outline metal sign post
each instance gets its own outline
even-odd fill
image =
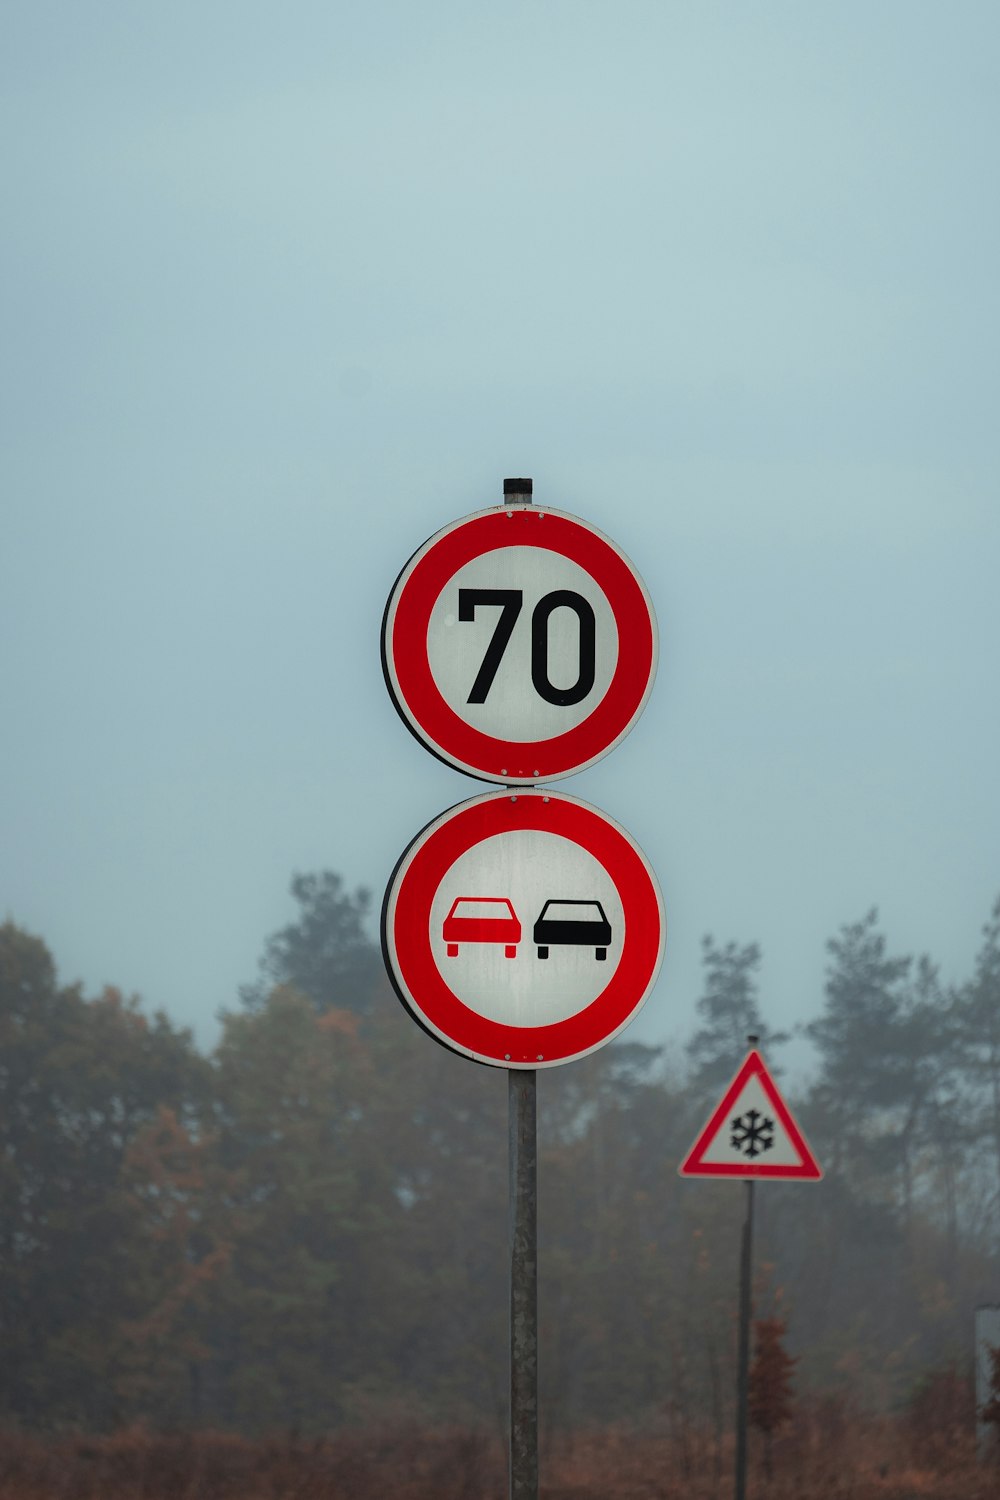
[[[755,1184],[758,1179],[814,1182],[822,1179],[822,1170],[756,1047],[758,1036],[751,1034],[747,1039],[751,1049],[678,1170],[682,1176],[742,1178],[747,1184],[746,1215],[742,1231],[740,1263],[735,1475],[735,1500],[745,1500],[752,1293],[754,1201]]]
[[[405,848],[385,890],[381,925],[383,956],[397,996],[416,1022],[441,1045],[481,1063],[508,1069],[510,1213],[510,1500],[538,1500],[537,1162],[536,1071],[582,1058],[608,1042],[632,1020],[656,982],[666,937],[663,903],[653,870],[629,834],[599,810],[540,786],[589,767],[622,742],[645,707],[656,671],[659,641],[651,600],[631,562],[609,538],[576,516],[533,505],[530,478],[504,480],[504,505],[464,516],[429,538],[406,562],[388,597],[382,627],[382,665],[388,691],[403,722],[428,751],[460,772],[506,788],[468,800],[428,823]]]
[[[746,1479],[750,1330],[751,1325],[754,1203],[755,1182],[750,1178],[747,1182],[747,1205],[742,1234],[741,1250],[739,1343],[738,1352],[736,1458],[735,1470],[735,1500],[745,1500]]]
[[[538,1390],[537,1265],[537,1148],[536,1071],[512,1069],[508,1074],[509,1134],[510,1295],[510,1387],[509,1500],[538,1500]]]

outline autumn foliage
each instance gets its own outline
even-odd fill
[[[749,1370],[747,1415],[751,1426],[755,1427],[764,1435],[764,1458],[766,1474],[770,1479],[773,1469],[773,1434],[792,1417],[792,1390],[791,1375],[796,1362],[786,1351],[783,1341],[787,1326],[783,1319],[774,1316],[756,1321],[754,1325],[755,1344],[754,1357]]]
[[[786,1331],[786,1321],[777,1317],[757,1320],[754,1325],[755,1343],[754,1357],[749,1372],[748,1401],[748,1415],[750,1423],[766,1434],[771,1434],[792,1416],[792,1394],[791,1373],[797,1361],[788,1355],[783,1342]]]
[[[261,983],[247,990],[208,1056],[171,1022],[111,988],[92,998],[60,982],[45,943],[7,922],[0,933],[0,1500],[144,1500],[269,1495],[488,1499],[503,1486],[507,1367],[507,1078],[434,1046],[386,990],[361,918],[333,876],[297,885],[309,912],[267,946]],[[1000,1034],[989,1031],[1000,970],[1000,908],[973,983],[960,996],[937,993],[931,972],[888,957],[872,916],[844,931],[832,953],[817,1087],[793,1102],[828,1176],[819,1186],[761,1183],[756,1250],[784,1291],[780,1316],[759,1320],[750,1389],[751,1469],[773,1470],[773,1496],[826,1494],[847,1449],[860,1455],[857,1487],[917,1465],[939,1488],[972,1457],[968,1388],[972,1308],[995,1297],[999,1276],[992,1086],[1000,1076]],[[741,1200],[728,1183],[686,1182],[675,1171],[756,1008],[757,948],[706,945],[706,1005],[687,1060],[629,1040],[539,1077],[540,1408],[547,1500],[685,1495],[721,1494],[735,1432],[736,1290]],[[879,992],[879,1047],[866,997]]]

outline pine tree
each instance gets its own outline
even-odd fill
[[[829,1147],[830,1169],[838,1172],[848,1160],[856,1170],[867,1158],[879,1175],[883,1169],[877,1127],[881,1111],[896,1109],[907,1100],[909,1080],[899,1065],[899,1046],[912,958],[888,956],[885,936],[878,930],[878,910],[872,907],[861,921],[845,926],[826,946],[831,957],[827,972],[825,1012],[805,1028],[805,1035],[817,1046],[823,1071],[814,1093],[814,1105],[825,1117],[823,1124]]]
[[[259,966],[260,978],[253,984],[241,987],[240,999],[251,1010],[263,1009],[275,989],[286,985],[308,999],[318,1013],[334,1008],[366,1014],[370,1010],[373,994],[382,975],[381,955],[366,926],[371,910],[371,893],[362,886],[350,893],[340,875],[328,871],[292,877],[290,890],[299,907],[299,918],[268,938]]]
[[[980,1138],[992,1148],[994,1158],[996,1205],[1000,1209],[1000,896],[992,908],[989,921],[983,929],[983,944],[977,956],[974,977],[957,998],[956,1011],[963,1065],[962,1072],[973,1090],[974,1118]]]
[[[761,951],[756,943],[740,946],[732,940],[721,947],[710,934],[702,938],[703,992],[697,1003],[698,1013],[704,1024],[687,1043],[686,1050],[692,1070],[691,1085],[699,1096],[715,1096],[730,1081],[746,1052],[748,1035],[757,1035],[762,1046],[775,1046],[787,1040],[787,1034],[769,1031],[761,1016],[758,1000],[759,974]]]

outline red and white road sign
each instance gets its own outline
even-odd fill
[[[575,1060],[605,1045],[633,1019],[653,987],[663,955],[665,925],[661,893],[645,856],[625,830],[599,810],[574,798],[533,789],[483,794],[446,811],[425,828],[404,852],[387,887],[382,914],[382,941],[388,972],[403,1004],[427,1031],[449,1048],[484,1063],[507,1068],[544,1068]]]
[[[726,1177],[815,1181],[822,1177],[821,1169],[758,1051],[751,1050],[679,1169],[682,1176]]]
[[[559,779],[594,763],[622,741],[644,708],[655,676],[658,648],[655,615],[645,587],[630,561],[606,536],[577,517],[531,504],[495,508],[463,517],[431,537],[406,564],[389,597],[383,622],[382,655],[386,685],[403,720],[430,751],[461,771],[487,781],[516,785]]]

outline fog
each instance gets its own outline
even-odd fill
[[[634,1031],[639,1039],[680,1043],[694,1029],[702,934],[762,945],[764,1008],[774,1024],[794,1028],[820,1009],[826,940],[875,904],[896,951],[930,953],[950,981],[967,977],[1000,876],[996,450],[998,15],[989,4],[864,6],[462,5],[176,5],[163,12],[58,3],[10,9],[2,26],[3,365],[4,913],[48,942],[64,979],[134,991],[211,1045],[271,932],[292,918],[291,873],[330,868],[378,893],[416,829],[479,786],[426,755],[397,721],[380,676],[378,635],[383,603],[404,559],[440,525],[499,500],[504,475],[532,475],[537,501],[577,513],[615,538],[643,573],[659,617],[663,655],[650,705],[622,747],[562,788],[607,810],[641,842],[663,885],[669,932],[663,973]]]

